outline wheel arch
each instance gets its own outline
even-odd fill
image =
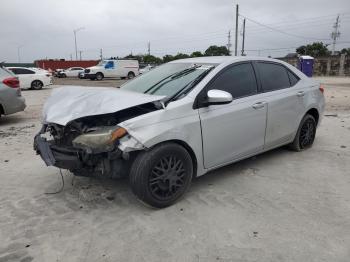
[[[5,114],[4,107],[3,108],[2,104],[0,104],[0,115],[4,115]]]
[[[318,125],[320,116],[319,113],[319,112],[316,108],[312,107],[314,108],[310,108],[305,114],[305,115],[309,114],[314,117],[315,121],[316,121],[316,125]]]
[[[162,144],[170,143],[174,143],[179,145],[183,147],[189,154],[191,158],[193,166],[193,177],[196,177],[197,175],[198,163],[196,155],[194,151],[191,147],[191,146],[186,143],[185,141],[177,139],[169,139],[171,140],[166,140],[152,146],[153,147],[158,146]]]

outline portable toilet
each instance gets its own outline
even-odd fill
[[[310,56],[304,55],[299,57],[299,62],[298,66],[299,70],[303,72],[303,73],[309,77],[312,77],[313,72],[314,58]]]

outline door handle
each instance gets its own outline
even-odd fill
[[[302,97],[306,94],[305,93],[304,91],[301,91],[297,92],[297,94],[298,97]]]
[[[260,109],[264,107],[266,103],[267,102],[258,102],[254,104],[251,106],[255,109]]]

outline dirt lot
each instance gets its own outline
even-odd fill
[[[62,183],[57,168],[48,168],[32,149],[33,136],[40,128],[41,110],[44,102],[54,87],[38,91],[23,91],[28,106],[25,112],[0,119],[0,262],[9,261],[65,261],[234,261],[349,261],[350,253],[350,78],[320,78],[326,84],[327,108],[313,148],[298,154],[281,148],[221,169],[196,179],[184,199],[172,207],[160,210],[149,209],[136,201],[129,189],[127,180],[113,181],[104,179],[74,178],[68,172],[64,172],[65,186],[62,193],[50,195],[44,193],[57,191]],[[122,81],[114,80],[99,82],[87,80],[76,80],[58,79],[55,84],[104,85],[118,87]]]

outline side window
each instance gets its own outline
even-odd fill
[[[220,73],[218,77],[212,82],[208,88],[208,90],[217,89],[229,92],[233,98],[238,98],[256,94],[257,92],[257,84],[253,67],[250,63],[245,63],[243,64],[235,65],[225,70],[224,72]]]
[[[112,61],[108,61],[105,66],[106,69],[113,68],[114,66],[114,62]]]
[[[27,69],[22,68],[18,68],[17,71],[16,75],[17,74],[34,74],[36,73],[32,71]]]
[[[18,72],[16,68],[10,68],[8,69],[16,75],[18,74]]]
[[[295,74],[288,70],[287,70],[290,82],[290,85],[293,86],[300,80]]]
[[[271,63],[258,62],[258,65],[261,81],[263,91],[266,92],[278,90],[291,87],[290,86],[290,84],[288,74],[286,69],[282,66],[277,64]]]

